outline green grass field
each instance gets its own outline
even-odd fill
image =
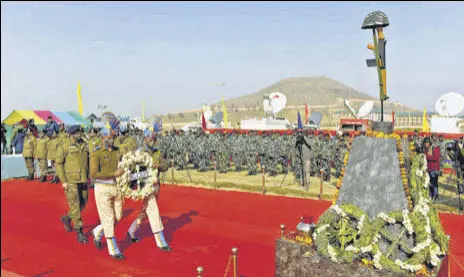
[[[161,182],[167,184],[171,184],[198,187],[213,189],[241,191],[256,193],[262,193],[262,174],[252,176],[248,176],[246,171],[236,172],[228,172],[224,174],[216,172],[216,183],[214,180],[214,171],[203,172],[199,172],[193,169],[179,171],[174,169],[174,181],[172,181],[172,168],[165,173],[161,175]],[[311,177],[309,189],[307,190],[297,183],[294,178],[293,174],[289,174],[284,178],[284,173],[273,177],[266,175],[265,176],[265,194],[270,195],[290,196],[295,197],[315,199],[319,198],[320,188],[320,178]],[[459,213],[459,199],[457,198],[456,179],[452,178],[448,181],[449,174],[439,178],[439,197],[436,206],[440,212]],[[332,175],[331,182],[323,182],[323,199],[331,201],[336,190],[336,185],[337,179]],[[464,196],[462,200],[464,204]]]

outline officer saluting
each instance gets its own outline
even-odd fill
[[[81,243],[87,243],[87,239],[84,234],[82,228],[83,225],[81,217],[81,212],[84,208],[88,199],[88,191],[87,187],[88,173],[88,164],[89,154],[87,145],[81,140],[81,130],[79,126],[71,126],[68,130],[69,138],[61,143],[57,150],[57,154],[55,160],[56,171],[64,189],[69,208],[68,215],[62,216],[61,220],[67,232],[72,232],[71,222],[72,220],[73,226],[77,233],[77,240]]]
[[[101,224],[96,227],[92,230],[95,246],[99,249],[103,248],[101,241],[104,234],[106,238],[108,249],[110,256],[118,260],[124,259],[124,256],[118,247],[114,232],[114,224],[122,218],[122,212],[123,198],[118,189],[116,183],[116,178],[122,175],[124,171],[118,168],[118,164],[121,158],[121,154],[119,148],[115,146],[113,141],[114,131],[104,127],[101,131],[103,139],[102,147],[97,147],[95,151],[90,158],[90,173],[91,177],[95,182],[95,196],[96,204]]]

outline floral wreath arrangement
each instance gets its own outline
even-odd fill
[[[122,158],[118,165],[118,169],[124,170],[124,174],[117,178],[117,185],[124,197],[136,200],[142,200],[154,193],[156,189],[154,185],[158,182],[157,175],[157,170],[154,166],[154,162],[150,154],[139,150],[136,151],[128,152]]]
[[[351,204],[343,204],[339,206],[334,204],[319,218],[316,228],[312,235],[314,243],[319,254],[337,263],[347,263],[361,260],[364,265],[372,265],[376,268],[401,273],[411,273],[415,275],[428,276],[432,274],[431,270],[441,262],[441,258],[448,250],[448,238],[445,234],[436,211],[431,204],[428,189],[430,180],[427,171],[427,162],[423,154],[412,157],[408,185],[404,164],[404,159],[401,148],[397,146],[401,175],[406,196],[408,200],[409,208],[401,211],[393,211],[387,214],[380,212],[375,219],[370,219],[366,212]],[[381,133],[367,133],[369,137],[384,138],[396,138],[398,143],[400,137],[397,135],[385,135]],[[399,235],[394,235],[390,231],[395,226],[399,231]],[[400,249],[404,252],[403,256],[394,255]],[[341,188],[342,175],[337,185],[337,189]],[[348,158],[348,152],[345,161],[345,166]],[[384,248],[385,243],[390,245]]]

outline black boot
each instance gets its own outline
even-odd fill
[[[125,259],[125,256],[121,253],[119,254],[111,255],[112,258],[116,260],[121,260]]]
[[[165,246],[163,247],[159,247],[160,250],[166,252],[171,252],[172,250],[173,249],[169,246]]]
[[[28,181],[32,181],[34,178],[33,174],[29,174],[27,178],[26,176],[26,180]]]
[[[136,237],[135,236],[133,237],[128,233],[127,232],[127,237],[132,241],[130,242],[135,243],[139,242],[139,239]]]
[[[56,176],[55,183],[55,184],[59,184],[60,183],[60,179],[57,177]]]
[[[77,238],[78,242],[84,244],[88,242],[87,238],[86,237],[83,232],[82,228],[80,228],[76,230],[77,234]]]
[[[65,215],[64,217],[63,215],[60,219],[63,224],[66,231],[68,232],[72,232],[71,221],[69,217]]]
[[[46,182],[46,178],[48,177],[44,176],[42,177],[41,178],[39,182],[43,183]]]

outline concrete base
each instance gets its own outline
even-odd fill
[[[279,238],[276,242],[276,264],[275,277],[300,277],[321,276],[340,277],[344,276],[357,277],[410,277],[411,275],[378,270],[365,267],[365,266],[355,262],[347,264],[341,264],[335,263],[318,255],[315,249],[313,249],[309,246],[286,240]],[[444,274],[436,274],[433,276],[447,276]],[[309,252],[309,256],[304,254]]]
[[[386,134],[393,134],[394,130],[394,127],[392,122],[379,122],[373,121],[372,124],[372,129],[373,131],[382,132]]]

